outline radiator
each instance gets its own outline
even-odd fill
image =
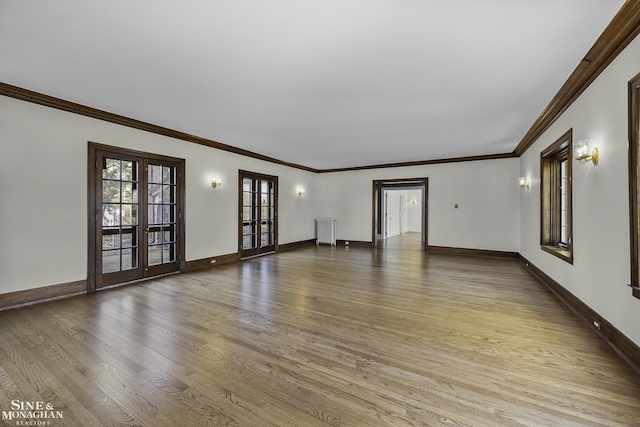
[[[331,244],[332,246],[336,246],[336,219],[316,219],[316,244]]]

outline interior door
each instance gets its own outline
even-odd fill
[[[239,247],[241,259],[275,251],[277,243],[277,177],[253,173],[240,170],[240,229],[239,234],[240,238]]]
[[[184,163],[159,156],[149,157],[126,150],[111,149],[95,144],[90,146],[90,160],[96,168],[90,179],[90,231],[89,290],[173,272],[180,270],[184,246],[182,213],[184,202],[181,178]]]
[[[173,163],[144,159],[145,173],[147,179],[145,183],[147,189],[145,203],[142,207],[146,212],[144,227],[145,241],[143,258],[144,262],[144,277],[153,276],[173,272],[179,270],[179,257],[178,238],[179,218],[181,214],[178,210],[177,198],[178,194],[177,180],[178,176],[178,167]]]

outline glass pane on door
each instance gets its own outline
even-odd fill
[[[240,257],[248,257],[265,253],[275,251],[276,241],[276,208],[277,178],[248,172],[240,175],[240,214],[241,218],[240,231]]]
[[[102,274],[111,273],[135,269],[138,267],[139,257],[139,248],[137,236],[139,224],[138,217],[138,162],[105,157],[103,161],[102,174],[102,219],[101,224],[102,246]]]
[[[242,209],[242,249],[245,250],[253,249],[257,247],[257,235],[258,213],[257,206],[254,204],[257,199],[257,181],[254,179],[245,177],[242,181],[242,198],[243,202]]]
[[[90,246],[89,257],[91,265],[88,286],[90,291],[114,284],[130,282],[143,278],[180,271],[184,241],[183,224],[181,217],[184,199],[181,194],[183,186],[182,177],[184,162],[178,159],[155,155],[148,157],[115,147],[107,150],[98,144],[90,143],[89,166],[96,171],[89,174],[90,206],[89,230]]]
[[[147,196],[147,265],[151,266],[172,263],[176,262],[177,244],[175,237],[177,225],[176,186],[176,167],[154,164],[148,164]]]
[[[261,184],[261,193],[260,197],[261,203],[260,210],[261,216],[261,220],[260,235],[261,233],[260,248],[269,247],[275,245],[274,219],[275,207],[275,186],[273,181],[262,179]]]

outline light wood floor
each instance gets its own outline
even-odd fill
[[[516,426],[640,425],[640,376],[515,261],[422,253],[413,236],[405,236],[378,249],[314,246],[205,270],[0,313],[0,409],[7,411],[13,399],[50,402],[65,418],[52,421],[51,426],[405,426]]]

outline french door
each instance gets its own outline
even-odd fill
[[[184,227],[182,217],[184,206],[184,191],[182,179],[184,166],[183,160],[126,150],[90,143],[89,150],[89,215],[89,291],[111,285],[179,271],[183,260],[184,246]]]
[[[239,171],[240,195],[239,248],[241,258],[249,257],[275,251],[277,246],[277,177],[244,171]]]

